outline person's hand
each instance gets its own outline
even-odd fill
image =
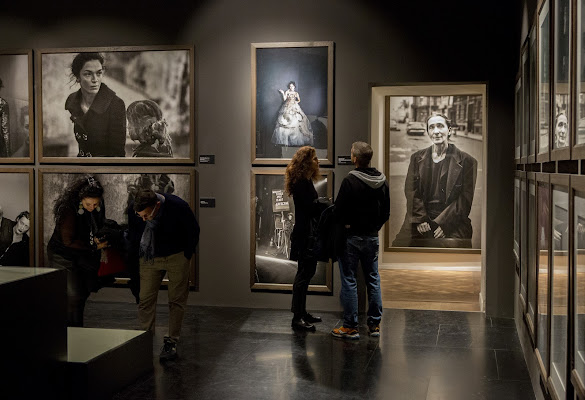
[[[562,239],[562,233],[557,230],[558,229],[553,229],[553,239],[559,241]]]
[[[430,224],[427,222],[423,222],[417,226],[417,230],[421,235],[431,230]]]
[[[281,89],[277,90],[283,95],[284,95],[284,91]]]
[[[103,241],[103,242],[96,238],[95,241],[96,245],[96,249],[100,250],[101,249],[108,247],[108,241]]]
[[[440,226],[438,226],[436,230],[434,232],[434,238],[444,238],[445,236],[445,234]]]

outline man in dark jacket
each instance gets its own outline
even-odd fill
[[[164,345],[159,358],[164,361],[176,358],[177,354],[176,348],[179,340],[189,289],[190,260],[194,253],[198,242],[200,229],[194,214],[187,202],[172,194],[159,194],[149,189],[140,189],[128,210],[130,251],[132,255],[139,257],[140,271],[139,319],[142,329],[154,332],[156,311],[157,296],[163,278],[166,272],[168,279],[169,327],[164,339]]]
[[[341,282],[341,301],[344,311],[343,327],[332,330],[332,336],[353,339],[359,339],[358,322],[358,304],[356,275],[360,260],[365,277],[369,302],[367,322],[370,336],[379,337],[379,326],[382,315],[382,302],[378,269],[378,257],[379,245],[378,232],[389,217],[390,204],[388,183],[384,174],[369,166],[373,153],[371,146],[363,142],[354,142],[351,149],[351,158],[356,168],[342,182],[335,205],[335,218],[344,231],[342,246],[343,250],[338,254]]]

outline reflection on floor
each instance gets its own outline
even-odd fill
[[[385,310],[379,338],[369,338],[364,325],[360,327],[361,339],[354,341],[332,338],[329,331],[340,323],[340,312],[314,313],[323,317],[323,322],[317,325],[317,332],[308,334],[294,333],[290,328],[290,311],[278,310],[188,306],[179,350],[180,358],[164,365],[159,363],[158,358],[167,315],[165,306],[160,306],[157,318],[157,332],[154,339],[155,370],[114,396],[114,400],[160,399],[357,399],[460,400],[479,399],[518,400],[535,399],[513,320],[490,318],[481,313],[407,310]],[[86,327],[131,328],[137,327],[136,304],[89,301],[86,311]]]
[[[479,297],[481,282],[481,271],[460,271],[381,269],[380,271],[383,303],[384,308],[389,308],[454,311],[480,311]]]

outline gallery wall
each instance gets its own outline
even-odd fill
[[[502,0],[487,3],[456,0],[440,5],[433,1],[401,2],[333,0],[257,1],[222,0],[193,2],[180,0],[164,5],[150,1],[141,2],[140,9],[122,2],[104,1],[95,9],[76,2],[31,6],[20,1],[4,5],[0,17],[0,49],[144,45],[193,44],[195,49],[196,154],[215,154],[215,165],[197,165],[199,196],[216,198],[216,207],[197,210],[202,231],[199,249],[199,291],[190,294],[190,304],[283,308],[290,307],[290,294],[250,292],[249,281],[251,87],[250,42],[335,41],[334,131],[335,137],[335,156],[348,155],[351,143],[357,140],[369,141],[370,86],[398,83],[437,82],[483,82],[488,84],[488,143],[486,182],[487,200],[486,243],[486,311],[488,315],[513,316],[514,269],[512,251],[513,219],[514,83],[518,62],[521,7]],[[339,310],[339,279],[335,267],[333,296],[310,295],[308,309]],[[335,194],[343,178],[352,167],[335,165]]]

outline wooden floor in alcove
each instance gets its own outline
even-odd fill
[[[456,311],[480,311],[479,295],[481,286],[481,271],[448,271],[424,270],[380,269],[383,305],[384,308]]]

